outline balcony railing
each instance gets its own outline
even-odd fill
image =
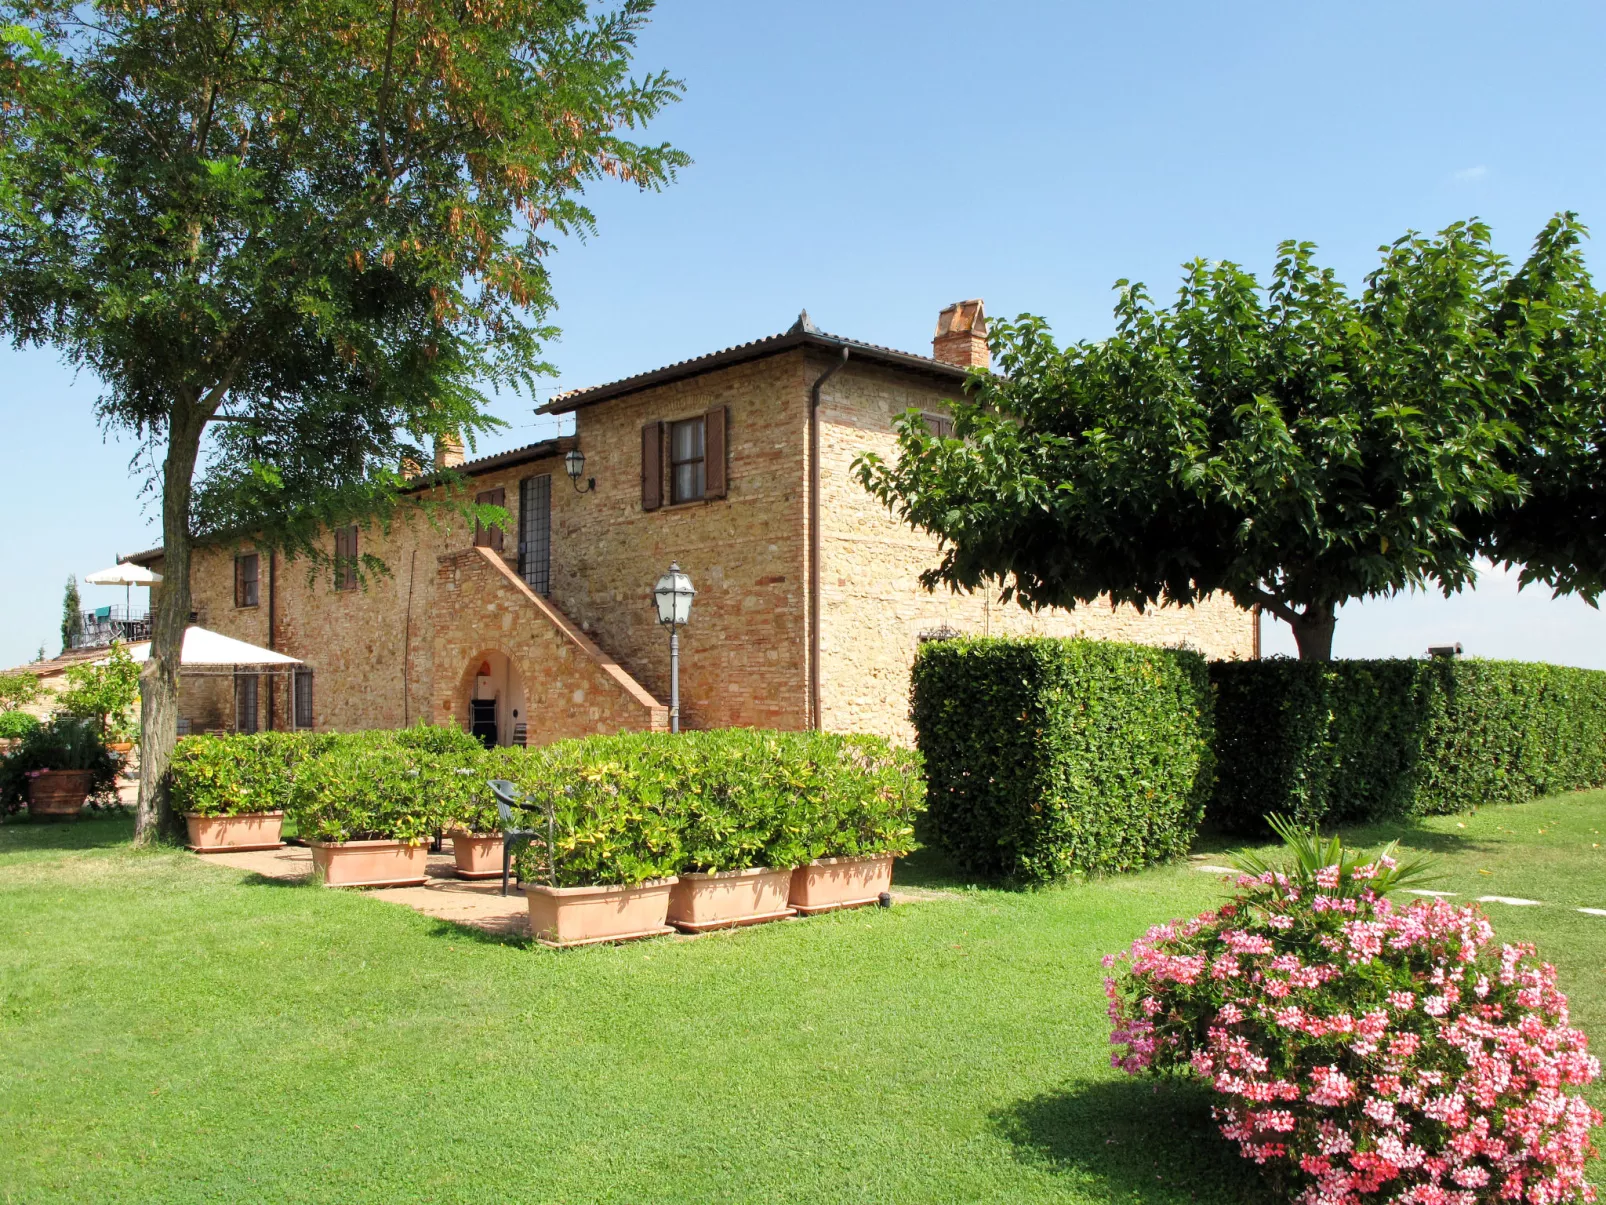
[[[151,639],[149,610],[117,606],[109,606],[81,612],[79,632],[72,637],[69,647],[80,649],[106,647],[117,641],[128,643]]]

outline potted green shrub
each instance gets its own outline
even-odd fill
[[[428,845],[445,818],[439,801],[429,793],[430,780],[422,770],[428,754],[399,746],[391,733],[352,733],[327,739],[316,755],[301,762],[293,777],[286,810],[312,851],[315,870],[329,887],[379,887],[419,885],[425,881]]]
[[[432,726],[423,723],[393,735],[397,747],[418,755],[419,791],[437,807],[443,819],[443,830],[451,841],[457,877],[473,880],[499,877],[502,872],[502,827],[495,799],[486,785],[485,749],[478,739],[456,726]]]
[[[512,780],[530,802],[519,814],[519,827],[536,830],[538,838],[519,850],[516,867],[528,901],[532,935],[539,943],[557,948],[634,939],[672,932],[666,923],[669,895],[681,857],[677,824],[664,800],[639,782],[634,767],[620,749],[633,737],[593,737],[530,751],[509,750],[492,756],[489,777]]]
[[[794,820],[796,787],[805,768],[800,735],[736,730],[687,733],[668,743],[657,737],[657,769],[666,790],[678,802],[683,860],[670,899],[667,922],[687,933],[766,922],[796,915],[787,902],[794,868],[808,859]]]
[[[282,848],[282,824],[295,766],[307,756],[317,738],[304,734],[274,732],[251,735],[187,737],[179,742],[171,759],[172,788],[175,807],[186,819],[190,849],[198,853],[237,852]]]
[[[118,761],[103,745],[97,724],[73,717],[58,716],[46,723],[38,724],[21,737],[16,748],[0,761],[0,808],[8,813],[19,810],[25,801],[31,818],[77,818],[88,797],[115,791]]]
[[[61,710],[71,716],[93,721],[97,724],[103,740],[111,751],[125,755],[133,750],[138,727],[133,715],[138,698],[139,667],[121,642],[113,642],[108,658],[103,663],[75,665],[66,671],[67,688],[58,699]]]
[[[792,873],[788,904],[804,915],[876,903],[890,888],[894,859],[915,849],[913,820],[924,804],[925,785],[920,757],[916,751],[895,748],[880,737],[812,733],[814,771],[799,803],[801,839],[810,857]]]

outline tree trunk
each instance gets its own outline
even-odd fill
[[[184,826],[171,808],[168,773],[177,737],[178,703],[178,675],[183,638],[191,610],[190,569],[191,510],[193,475],[207,414],[192,396],[175,401],[168,434],[168,447],[163,470],[163,580],[153,608],[150,655],[140,675],[141,719],[140,773],[135,842],[141,845],[179,836]]]
[[[1332,645],[1336,619],[1333,607],[1329,604],[1311,604],[1295,616],[1291,625],[1298,649],[1299,659],[1303,661],[1328,661],[1332,659]]]

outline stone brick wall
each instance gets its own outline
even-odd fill
[[[1256,617],[1221,596],[1193,608],[1168,607],[1141,613],[1130,607],[1097,606],[1032,613],[982,594],[926,593],[919,584],[919,573],[937,562],[937,541],[895,520],[858,482],[849,469],[854,458],[867,450],[891,460],[897,456],[892,421],[909,408],[945,415],[952,389],[861,361],[853,361],[826,384],[822,397],[822,712],[826,728],[877,732],[905,742],[914,737],[907,718],[909,673],[922,633],[946,629],[967,634],[1077,636],[1159,645],[1188,645],[1215,659],[1253,656]]]

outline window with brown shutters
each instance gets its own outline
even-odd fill
[[[954,424],[951,417],[939,414],[926,412],[921,415],[922,420],[930,433],[940,439],[953,438]]]
[[[357,526],[351,525],[335,529],[334,583],[335,589],[340,591],[355,590],[358,584],[357,566],[358,558]]]
[[[728,409],[722,405],[710,409],[704,414],[705,440],[704,496],[708,498],[724,498],[727,494],[727,435]]]
[[[239,555],[235,559],[235,607],[255,607],[259,605],[259,558],[256,553]]]
[[[651,511],[661,508],[663,501],[663,423],[655,421],[645,425],[642,430],[642,504],[644,510]]]
[[[705,496],[706,464],[705,419],[700,417],[671,423],[669,427],[669,438],[671,485],[671,501],[676,504],[700,499]]]
[[[500,553],[504,546],[504,538],[503,529],[498,526],[486,526],[476,519],[474,546],[485,547]],[[505,507],[505,488],[497,488],[478,493],[475,500],[477,505]]]

